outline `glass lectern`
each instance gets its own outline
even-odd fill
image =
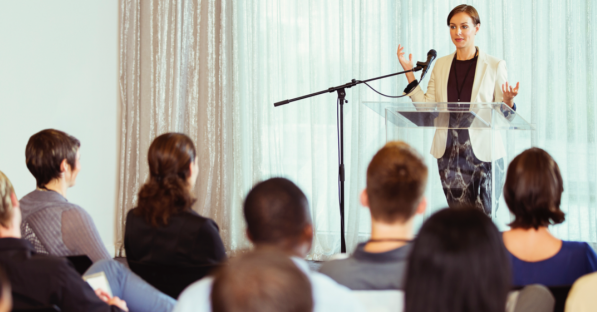
[[[504,103],[424,103],[362,102],[385,120],[387,141],[396,140],[405,141],[421,153],[430,169],[426,194],[429,214],[443,207],[464,204],[472,204],[491,216],[500,229],[505,229],[510,220],[510,215],[503,199],[502,191],[508,164],[517,155],[524,150],[531,147],[531,132],[535,128]]]

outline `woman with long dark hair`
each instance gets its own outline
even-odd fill
[[[465,312],[469,311],[504,312],[510,287],[510,268],[506,250],[503,245],[499,231],[488,217],[480,210],[472,208],[464,208],[444,209],[431,216],[422,226],[408,260],[405,291],[405,312]]]
[[[125,247],[127,259],[143,263],[176,266],[195,266],[217,264],[225,260],[226,255],[217,224],[211,219],[201,216],[191,209],[195,201],[192,193],[198,174],[197,156],[194,144],[188,136],[180,133],[166,133],[155,138],[148,151],[148,161],[150,172],[149,178],[138,193],[138,206],[128,212],[125,233]]]

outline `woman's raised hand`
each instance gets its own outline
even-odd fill
[[[409,54],[409,58],[407,59],[405,56],[405,52],[403,52],[404,48],[399,44],[397,53],[399,62],[404,70],[409,70],[413,68],[412,55],[413,54]]]
[[[514,101],[514,97],[517,96],[519,88],[519,82],[517,82],[516,87],[512,88],[514,87],[508,85],[508,82],[504,83],[506,84],[502,84],[503,100],[503,102],[509,106],[509,107],[513,107]]]

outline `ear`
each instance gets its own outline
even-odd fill
[[[60,165],[60,169],[61,173],[63,173],[69,170],[67,169],[70,169],[70,165],[68,163],[66,159],[63,159]]]
[[[307,227],[306,225],[303,231],[303,234],[305,238],[305,240],[312,241],[313,237],[314,237],[314,233],[312,224],[308,224]]]
[[[416,210],[416,214],[424,214],[426,210],[427,206],[427,202],[426,197],[423,196],[423,197],[418,205]]]
[[[360,197],[360,201],[361,205],[365,207],[369,207],[369,203],[368,194],[366,189],[365,189],[361,192]]]
[[[13,209],[19,207],[19,202],[18,202],[16,194],[13,192],[11,195],[11,201]]]
[[[475,25],[476,33],[474,34],[477,34],[479,32],[480,28],[480,24],[481,26],[480,22],[479,24]]]

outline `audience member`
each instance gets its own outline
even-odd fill
[[[538,148],[533,148],[525,151],[513,159],[508,168],[504,191],[504,197],[509,209],[516,219],[510,224],[511,229],[503,233],[503,241],[508,251],[513,271],[513,284],[517,286],[532,284],[541,284],[547,286],[559,286],[572,285],[576,279],[585,274],[595,272],[597,268],[597,256],[591,247],[585,242],[562,241],[551,234],[548,229],[548,225],[562,223],[565,219],[564,214],[560,209],[560,204],[563,187],[562,178],[557,164],[547,152]]]
[[[101,272],[105,273],[112,291],[113,297],[108,296],[105,292],[99,291],[95,292],[81,277],[74,269],[67,259],[53,256],[36,253],[32,246],[27,240],[21,239],[21,210],[11,183],[5,175],[0,171],[0,264],[6,269],[12,288],[12,296],[15,309],[26,309],[38,307],[56,305],[62,312],[75,311],[128,311],[128,307],[133,312],[140,311],[171,311],[175,304],[175,300],[159,292],[114,260],[100,260],[91,266],[85,275]],[[124,301],[118,298],[123,297]]]
[[[128,212],[125,233],[125,249],[128,260],[160,265],[177,266],[196,266],[210,264],[217,264],[226,259],[225,249],[219,234],[219,228],[213,220],[200,215],[191,209],[195,201],[192,193],[198,174],[198,161],[194,144],[188,136],[180,133],[166,133],[155,138],[148,151],[149,179],[138,193],[138,206]]]
[[[304,259],[310,250],[314,233],[307,199],[302,191],[289,180],[281,178],[272,178],[256,185],[248,194],[243,205],[244,216],[247,224],[247,236],[257,250],[264,248],[274,248],[281,251],[290,256],[293,261],[307,276],[311,283],[313,293],[314,311],[361,311],[362,309],[357,299],[353,297],[349,289],[336,283],[330,278],[318,272],[310,271],[308,264]],[[209,296],[212,289],[213,278],[209,277],[197,282],[188,287],[181,295],[174,311],[178,312],[201,311],[211,311]]]
[[[232,260],[215,275],[211,295],[212,311],[217,312],[313,312],[313,302],[311,284],[306,275],[284,254],[279,251],[261,249]]]
[[[10,283],[3,268],[0,268],[0,312],[7,312],[11,311],[12,307],[12,299]]]
[[[26,147],[26,166],[36,179],[37,189],[23,197],[20,202],[23,218],[21,229],[24,238],[31,242],[37,253],[48,254],[58,256],[86,255],[94,262],[103,259],[111,259],[110,255],[106,249],[89,214],[78,205],[68,202],[66,195],[67,189],[75,185],[77,176],[81,168],[80,163],[80,142],[75,138],[61,131],[51,129],[47,129],[34,134],[29,140]]]
[[[452,312],[472,311],[499,312],[505,311],[508,294],[511,286],[509,261],[498,230],[489,218],[481,211],[472,207],[450,208],[441,210],[430,217],[423,225],[417,237],[408,260],[405,287],[405,312],[433,312],[437,311]],[[553,297],[552,304],[546,311],[553,310]],[[549,292],[543,292],[549,300]],[[514,301],[511,306],[517,306]]]
[[[427,179],[427,168],[421,156],[405,142],[389,142],[374,156],[367,169],[366,189],[362,191],[360,199],[363,206],[369,207],[371,215],[371,239],[364,243],[359,244],[353,254],[347,259],[331,261],[324,264],[319,271],[353,290],[379,290],[402,289],[407,257],[412,247],[410,241],[413,237],[413,222],[415,214],[422,214],[426,207],[426,201],[423,195]]]
[[[581,277],[574,283],[569,293],[565,306],[565,312],[582,312],[597,311],[597,296],[594,294],[597,289],[597,273],[592,273]]]

